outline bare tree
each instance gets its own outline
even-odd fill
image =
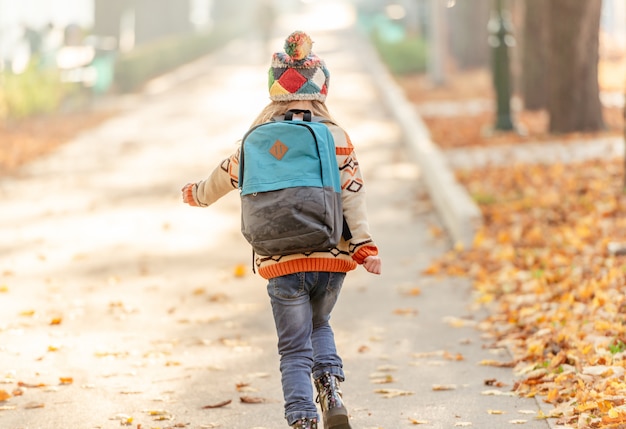
[[[550,34],[548,44],[549,57],[548,110],[550,117],[550,133],[563,133],[577,131],[596,131],[604,128],[601,103],[599,96],[598,71],[599,51],[599,32],[602,0],[550,0],[547,4],[547,15]]]

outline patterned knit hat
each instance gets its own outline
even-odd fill
[[[273,55],[272,62],[269,72],[269,87],[270,99],[274,101],[313,100],[325,101],[327,95],[330,74],[322,60],[311,52],[313,42],[305,32],[295,31],[286,38],[284,47],[285,53],[280,52]]]

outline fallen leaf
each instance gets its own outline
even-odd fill
[[[514,424],[523,424],[527,423],[527,420],[521,419],[516,419],[514,420],[510,420],[509,423]]]
[[[465,327],[473,327],[477,325],[476,321],[461,318],[450,316],[444,317],[443,321],[449,325],[449,326],[458,328]]]
[[[265,403],[266,399],[265,398],[248,396],[243,396],[239,398],[242,403],[250,404],[254,404]]]
[[[435,384],[433,385],[432,386],[432,390],[435,391],[443,391],[456,390],[457,388],[458,387],[454,384]]]
[[[121,414],[117,414],[109,418],[109,420],[113,420],[126,421],[131,420],[132,422],[132,417],[126,414],[119,413]]]
[[[8,400],[11,396],[9,393],[4,390],[0,390],[0,402],[2,402]]]
[[[62,323],[62,319],[61,317],[57,317],[52,319],[51,318],[50,325],[60,325]]]
[[[491,410],[487,410],[487,413],[493,415],[500,415],[505,414],[505,412],[501,410],[493,410],[489,409]]]
[[[497,390],[485,390],[487,391],[482,391],[481,394],[485,396],[515,396],[515,393],[513,392],[505,392]]]
[[[516,363],[513,361],[503,362],[494,360],[484,359],[486,360],[480,360],[479,365],[485,366],[489,366],[507,368],[511,368],[515,367]]]
[[[239,264],[234,267],[233,272],[234,276],[240,278],[245,276],[247,272],[246,266],[243,264]]]
[[[483,381],[486,386],[502,387],[506,386],[506,384],[496,379],[487,379]]]
[[[412,296],[418,296],[422,294],[421,288],[416,286],[417,287],[413,287],[404,292],[405,295]]]
[[[386,375],[382,377],[371,378],[370,381],[374,384],[389,384],[395,382],[395,380],[392,375],[386,374],[388,375]]]
[[[373,391],[376,393],[380,394],[385,398],[392,398],[402,396],[409,396],[414,394],[414,392],[397,389],[378,389]]]
[[[229,296],[223,293],[216,293],[211,295],[208,298],[209,302],[225,302],[229,300]]]
[[[416,309],[410,308],[398,308],[400,309],[396,309],[392,312],[396,315],[407,316],[415,316],[419,313]]]
[[[468,427],[474,425],[470,422],[457,422],[453,425],[456,427]]]
[[[27,383],[20,381],[17,383],[19,387],[34,388],[42,388],[47,386],[47,384],[43,383],[37,383],[39,384],[31,383]]]
[[[443,356],[443,358],[447,360],[458,361],[462,361],[464,360],[464,356],[460,353],[453,354],[446,351]]]
[[[63,385],[68,385],[73,383],[73,378],[71,377],[60,377],[60,384]]]
[[[32,409],[43,408],[46,406],[42,403],[34,402],[30,402],[24,405],[25,410],[26,409]]]
[[[413,425],[426,425],[430,424],[430,422],[425,420],[421,420],[410,418],[409,419],[410,423]]]
[[[228,399],[230,400],[225,400],[221,402],[214,404],[207,405],[202,407],[202,409],[210,409],[223,407],[232,403],[232,400]]]

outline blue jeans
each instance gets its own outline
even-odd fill
[[[267,288],[270,297],[278,338],[278,349],[280,356],[280,366],[282,386],[285,403],[285,417],[290,426],[302,418],[318,418],[317,410],[314,399],[311,377],[317,378],[327,372],[338,377],[342,382],[345,378],[342,362],[336,350],[334,335],[329,323],[330,315],[339,295],[346,273],[324,272],[301,272],[270,279]]]

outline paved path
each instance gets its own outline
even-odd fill
[[[252,252],[239,234],[238,197],[234,192],[207,210],[182,205],[178,191],[185,182],[205,177],[215,164],[234,149],[236,141],[266,101],[265,81],[267,61],[246,61],[250,41],[239,41],[216,57],[206,58],[193,65],[206,73],[154,94],[140,97],[116,118],[80,136],[54,154],[23,169],[18,177],[0,179],[0,390],[15,394],[21,381],[23,394],[0,403],[0,426],[4,429],[71,429],[116,428],[125,423],[134,428],[167,428],[279,429],[287,426],[283,419],[275,335],[264,281],[248,272]],[[367,179],[371,227],[384,259],[384,274],[377,278],[360,269],[349,275],[332,321],[348,378],[343,387],[355,429],[399,429],[425,420],[427,428],[454,428],[471,422],[475,428],[507,428],[516,420],[529,420],[521,427],[537,429],[548,426],[519,411],[538,409],[536,401],[506,395],[513,381],[511,371],[477,365],[482,359],[509,359],[504,350],[488,350],[474,325],[482,316],[471,309],[470,284],[462,279],[424,277],[420,272],[450,247],[448,240],[433,233],[443,228],[428,199],[417,167],[410,161],[398,125],[379,102],[380,97],[359,53],[345,48],[354,35],[346,30],[309,30],[314,37],[318,54],[325,58],[333,74],[329,105],[339,121],[350,131]],[[498,396],[485,396],[487,378],[507,383]],[[243,403],[241,397],[261,398],[263,403]],[[378,389],[404,395],[386,398]],[[435,391],[433,385],[448,386],[453,390]],[[219,408],[203,408],[226,401],[233,401]]]

